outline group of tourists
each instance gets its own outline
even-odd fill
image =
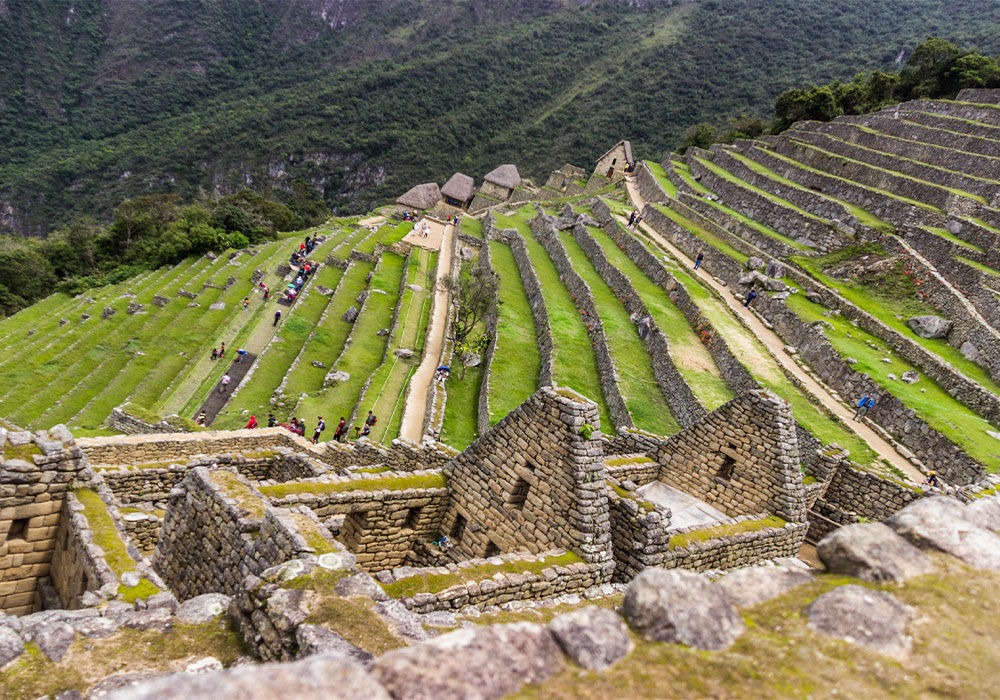
[[[637,212],[639,211],[633,210],[630,214],[628,224],[628,228],[632,229],[636,229],[643,219],[642,215]]]
[[[461,215],[456,214],[454,215],[448,215],[446,218],[446,223],[453,224],[456,228],[460,228],[461,219]]]
[[[213,347],[210,358],[213,361],[218,359],[222,359],[225,355],[226,350],[226,346],[224,342],[221,345],[221,349],[217,349]]]

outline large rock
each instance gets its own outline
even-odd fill
[[[745,265],[748,270],[758,270],[765,267],[766,263],[765,260],[755,256],[750,256],[747,260]]]
[[[967,359],[971,361],[977,360],[980,354],[979,349],[972,343],[966,340],[960,347],[959,349],[962,355]]]
[[[392,700],[387,692],[359,665],[335,655],[316,655],[296,662],[259,665],[246,665],[227,670],[208,673],[190,674],[182,673],[166,675],[151,681],[105,695],[107,700],[272,700],[279,698],[302,700]]]
[[[24,642],[20,636],[7,626],[0,625],[0,669],[19,657],[25,650]]]
[[[342,315],[342,320],[351,323],[355,321],[358,315],[358,311],[356,307],[352,306]]]
[[[101,314],[101,318],[105,320],[109,318],[115,314],[116,310],[110,306],[103,309]]]
[[[372,666],[372,673],[385,687],[395,700],[491,700],[516,692],[524,683],[542,681],[563,669],[566,664],[553,635],[545,626],[529,623],[516,623],[505,625],[481,626],[457,630],[416,646],[387,652],[377,659]]]
[[[177,609],[176,616],[179,621],[188,624],[203,624],[211,621],[226,611],[231,600],[228,596],[217,593],[208,593],[184,601]]]
[[[809,619],[809,627],[821,633],[840,638],[890,656],[904,656],[910,647],[912,641],[904,629],[912,614],[911,610],[889,594],[856,585],[845,585],[828,592],[809,605],[805,611]]]
[[[338,655],[356,662],[367,668],[374,659],[373,655],[355,646],[334,631],[320,626],[309,624],[302,624],[296,628],[295,634],[298,645],[297,658],[320,654],[327,654]]]
[[[813,574],[808,569],[800,567],[767,565],[748,567],[734,571],[724,576],[715,583],[722,591],[731,604],[739,608],[750,607],[761,603],[783,594],[793,588],[813,580]]]
[[[570,658],[578,665],[586,669],[598,670],[606,668],[629,654],[633,647],[626,625],[618,615],[610,609],[593,606],[579,609],[558,616],[552,620],[549,627],[559,644]]]
[[[953,321],[936,316],[930,315],[911,317],[907,322],[910,328],[920,337],[931,339],[946,338],[953,325]]]
[[[993,531],[1000,531],[1000,499],[994,497],[988,498],[975,499],[965,507],[965,514],[968,520],[974,524],[982,528]]]
[[[871,582],[895,581],[901,582],[908,578],[930,572],[932,568],[931,560],[918,549],[897,534],[889,527],[880,523],[858,523],[839,528],[820,541],[817,547],[817,555],[830,572],[852,576]]]
[[[721,589],[714,586],[704,576],[681,569],[667,570],[649,567],[632,581],[626,592],[624,600],[624,613],[628,623],[643,636],[650,640],[680,643],[702,649],[718,650],[728,648],[744,630],[743,620],[723,594]]]
[[[885,521],[889,527],[918,547],[938,550],[952,555],[976,568],[1000,570],[1000,534],[981,528],[968,519],[969,515],[961,502],[950,497],[936,496],[919,499],[910,504]]]

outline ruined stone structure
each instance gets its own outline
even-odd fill
[[[609,181],[615,181],[623,177],[628,166],[633,160],[632,148],[629,140],[621,140],[598,159],[593,172],[605,178]]]

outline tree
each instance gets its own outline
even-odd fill
[[[496,312],[498,308],[499,281],[496,274],[484,267],[464,262],[457,278],[446,277],[443,282],[457,304],[457,310],[453,324],[452,331],[456,346],[462,344],[478,323]]]
[[[1000,85],[1000,66],[995,58],[973,53],[957,58],[948,73],[949,80],[957,82],[959,89],[970,88],[991,88]]]
[[[462,368],[461,373],[460,380],[464,380],[467,369],[467,364],[473,355],[484,353],[489,344],[491,338],[485,331],[472,341],[457,343],[454,348],[454,355],[458,358]]]
[[[716,127],[710,123],[699,123],[689,128],[686,132],[680,148],[682,153],[691,147],[695,147],[706,149],[718,140],[718,133]]]

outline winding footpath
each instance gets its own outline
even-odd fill
[[[417,443],[422,440],[426,415],[427,395],[438,366],[447,331],[450,302],[449,293],[442,280],[450,274],[452,260],[453,240],[455,233],[454,226],[450,224],[443,228],[434,289],[434,312],[427,329],[422,361],[411,379],[400,431],[401,438]]]
[[[867,443],[876,453],[917,483],[923,481],[924,475],[896,450],[893,445],[865,423],[853,421],[853,410],[836,399],[785,351],[785,343],[775,332],[767,328],[756,314],[746,308],[733,296],[732,291],[703,270],[693,270],[694,262],[671,242],[643,221],[640,225],[648,236],[666,250],[692,274],[711,287],[726,304],[731,313],[739,317],[782,367],[798,381],[818,404],[822,405],[842,420],[843,424]],[[627,192],[633,205],[640,211],[644,208],[645,202],[639,193],[634,181],[626,181]],[[618,217],[625,223],[624,217]]]

